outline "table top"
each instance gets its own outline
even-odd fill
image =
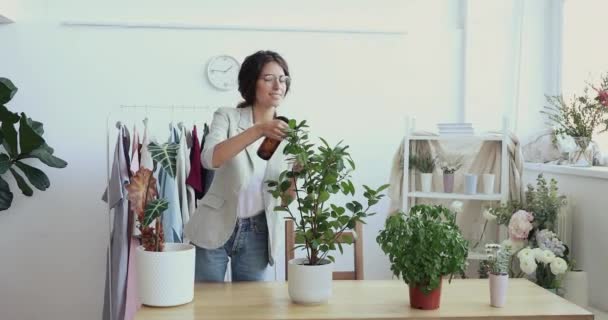
[[[328,303],[320,305],[300,305],[292,303],[288,297],[287,282],[196,283],[195,288],[195,297],[191,303],[175,307],[151,307],[143,306],[136,315],[135,320],[241,319],[413,319],[561,319],[594,319],[592,313],[548,291],[525,279],[510,279],[506,305],[502,308],[490,307],[489,284],[488,279],[454,279],[449,285],[446,279],[443,285],[440,309],[428,311],[409,308],[408,286],[403,282],[394,280],[333,281],[333,294]]]

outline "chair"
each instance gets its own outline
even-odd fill
[[[349,235],[353,237],[354,255],[354,271],[335,271],[332,275],[333,280],[363,280],[363,249],[362,226],[358,221],[355,228],[357,235],[356,241],[354,238],[353,232],[349,231],[344,231],[339,239],[341,241],[343,236]],[[285,220],[285,276],[287,281],[288,275],[288,261],[294,258],[295,236],[294,222],[291,220]]]

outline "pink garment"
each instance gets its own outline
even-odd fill
[[[139,246],[139,240],[133,237],[131,237],[129,256],[128,263],[128,267],[127,286],[126,293],[125,320],[130,320],[134,319],[136,313],[141,307],[137,290],[136,277],[135,254],[135,248]]]

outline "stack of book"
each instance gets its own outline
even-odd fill
[[[440,135],[474,135],[474,130],[471,123],[438,123],[437,125]]]

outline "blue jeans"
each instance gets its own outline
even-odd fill
[[[195,281],[219,282],[223,282],[225,277],[228,261],[230,256],[231,260],[232,281],[260,281],[264,279],[264,273],[268,264],[268,228],[265,213],[263,212],[253,217],[238,219],[232,234],[228,241],[222,247],[215,249],[207,249],[196,247],[196,264]]]

